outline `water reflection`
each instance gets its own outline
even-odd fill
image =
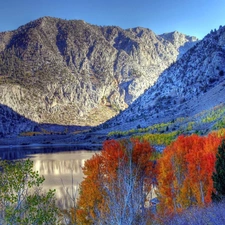
[[[0,157],[3,159],[11,159],[30,158],[34,163],[34,170],[39,172],[40,175],[44,175],[45,179],[43,189],[46,190],[52,189],[56,189],[56,196],[58,204],[63,208],[67,208],[73,205],[72,198],[76,198],[78,191],[79,184],[83,178],[82,167],[87,159],[90,159],[96,151],[81,150],[69,151],[60,151],[58,148],[56,152],[54,149],[45,149],[45,150],[38,148],[33,149],[29,148],[24,149],[19,148],[17,149],[10,149],[0,150]]]
[[[56,197],[58,201],[58,204],[64,208],[70,207],[73,203],[71,198],[75,198],[78,193],[78,189],[79,185],[83,178],[82,167],[87,159],[91,158],[91,156],[96,152],[92,151],[82,151],[62,152],[47,154],[38,154],[27,156],[31,158],[34,163],[34,170],[39,172],[42,176],[43,174],[45,178],[44,190],[52,189],[56,189]]]
[[[47,146],[25,145],[26,146],[8,147],[1,147],[0,150],[0,159],[7,160],[9,160],[22,159],[27,157],[27,155],[35,154],[40,153],[52,153],[70,151],[80,150],[87,149],[88,151],[88,148],[79,146],[67,145],[55,145],[57,146],[51,145]]]

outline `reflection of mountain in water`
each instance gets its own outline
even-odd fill
[[[56,189],[56,197],[58,201],[58,204],[64,208],[67,208],[73,205],[71,198],[75,198],[78,193],[78,189],[79,185],[83,178],[82,167],[87,159],[91,158],[94,153],[93,151],[73,151],[71,152],[61,152],[49,154],[40,154],[32,155],[32,159],[34,163],[34,170],[38,172],[45,177],[44,188],[45,190],[52,189]]]
[[[12,150],[11,148],[6,148],[8,149],[0,149],[0,159],[5,160],[9,160],[20,159],[25,157],[25,152],[23,151],[19,151],[18,149],[18,151],[15,149]]]
[[[45,145],[41,146],[29,145],[22,145],[17,147],[13,146],[0,148],[0,159],[7,160],[11,160],[27,158],[28,156],[33,157],[34,154],[42,153],[46,154],[50,154],[52,153],[70,151],[83,150],[84,147],[72,145]]]
[[[34,169],[38,171],[43,175],[63,175],[63,176],[68,174],[71,175],[72,173],[75,174],[80,174],[82,173],[82,169],[81,168],[84,164],[85,160],[83,159],[76,159],[72,160],[48,160],[44,161],[40,160],[35,160],[34,167]]]
[[[42,148],[38,147],[34,148],[18,148],[0,149],[0,159],[11,159],[31,158],[34,163],[34,170],[39,172],[40,175],[44,175],[45,181],[43,186],[44,190],[52,189],[56,189],[56,196],[58,204],[63,208],[67,208],[73,205],[71,198],[76,198],[76,194],[78,194],[78,190],[79,184],[83,178],[82,167],[87,159],[91,158],[95,151],[78,150],[72,151],[65,151],[65,147],[62,146],[55,149],[51,147],[49,148]]]
[[[78,196],[79,192],[78,187],[79,189],[79,185],[78,184],[68,187],[61,187],[56,190],[57,205],[64,209],[67,209],[74,206],[76,199]]]

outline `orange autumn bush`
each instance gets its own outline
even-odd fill
[[[122,223],[129,220],[142,225],[147,211],[140,208],[144,209],[144,205],[146,200],[147,194],[152,188],[152,183],[155,182],[155,162],[151,158],[155,150],[147,141],[141,142],[135,138],[130,141],[119,141],[112,140],[104,142],[103,149],[99,154],[94,155],[91,159],[86,161],[83,170],[85,177],[80,186],[80,196],[78,202],[77,219],[79,224],[92,224],[97,221],[106,221],[116,223]]]
[[[222,138],[216,132],[205,137],[197,136],[199,135],[183,136],[179,136],[172,144],[165,148],[161,158],[158,161],[157,170],[158,168],[158,177],[157,175],[159,199],[160,201],[159,208],[159,212],[170,214],[170,213],[179,212],[191,206],[204,206],[211,203],[211,195],[213,191],[213,186],[212,175],[215,169],[216,153]]]

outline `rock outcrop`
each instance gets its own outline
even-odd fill
[[[180,57],[184,52],[195,44],[197,39],[176,32],[170,35],[166,34],[158,36],[148,29],[138,27],[125,30],[115,26],[103,27],[91,25],[81,20],[71,21],[48,17],[44,17],[18,28],[14,31],[0,33],[0,103],[8,106],[18,113],[31,120],[40,123],[50,123],[68,125],[98,125],[125,109],[150,87],[156,82],[160,74]]]
[[[112,130],[127,130],[139,127],[146,127],[158,123],[164,123],[176,120],[177,118],[181,118],[181,120],[192,118],[193,123],[201,125],[203,123],[202,116],[207,110],[210,111],[209,118],[203,119],[209,123],[205,124],[205,130],[212,128],[213,123],[218,122],[215,118],[220,121],[224,121],[225,89],[225,27],[221,26],[218,30],[212,31],[192,48],[186,52],[183,56],[161,74],[154,86],[150,88],[141,96],[127,109],[120,114],[103,125]],[[219,107],[221,110],[216,111]]]

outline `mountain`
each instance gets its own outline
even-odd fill
[[[179,31],[173,31],[175,32],[165,33],[159,36],[173,44],[178,50],[179,52],[178,58],[179,58],[188,50],[192,47],[193,47],[193,41],[196,40],[194,37],[183,34],[178,32]]]
[[[37,124],[34,122],[22,116],[15,112],[10,108],[4,105],[0,104],[0,137],[3,137],[8,136],[12,134],[18,134],[22,132],[34,131],[37,127]]]
[[[0,104],[0,138],[4,137],[13,138],[10,144],[10,140],[4,143],[4,139],[0,141],[0,145],[4,144],[5,145],[9,145],[16,144],[15,137],[19,135],[22,136],[34,136],[40,136],[36,138],[34,137],[33,140],[36,139],[35,141],[41,143],[39,142],[43,143],[47,142],[46,137],[41,137],[44,133],[44,135],[49,134],[57,136],[56,140],[60,140],[65,138],[67,133],[80,132],[91,128],[89,127],[73,126],[69,126],[54,124],[39,124],[19,114],[7,106],[5,105]],[[18,141],[18,144],[21,144],[21,141]],[[27,142],[26,137],[24,142]],[[34,143],[32,141],[31,139],[30,143]]]
[[[80,20],[73,20],[69,21],[50,17],[43,17],[18,28],[17,30],[0,33],[0,103],[9,107],[21,115],[37,123],[46,123],[66,125],[78,125],[82,126],[91,125],[97,125],[109,119],[128,107],[142,94],[157,81],[160,74],[197,42],[196,37],[191,37],[175,32],[168,34],[156,35],[151,30],[139,27],[125,30],[115,26],[109,26],[103,27],[92,25]]]
[[[169,131],[180,129],[183,132],[194,132],[207,133],[210,129],[225,127],[225,37],[225,27],[220,26],[218,30],[213,31],[200,41],[160,75],[156,83],[135,101],[130,107],[114,118],[113,118],[98,128],[106,128],[110,131],[123,131],[151,126],[155,124],[160,124]],[[173,35],[163,34],[164,38],[169,40]],[[167,131],[164,128],[163,132]]]

